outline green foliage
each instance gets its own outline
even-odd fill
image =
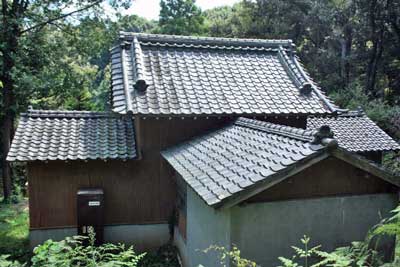
[[[316,255],[323,259],[321,261],[313,265],[313,267],[321,267],[325,266],[340,267],[348,267],[355,266],[359,267],[370,266],[380,266],[382,263],[379,256],[377,252],[369,248],[368,243],[364,242],[352,242],[350,246],[346,247],[341,247],[336,249],[332,252],[317,251]]]
[[[280,267],[364,267],[368,266],[373,267],[391,267],[400,266],[400,252],[398,248],[394,262],[384,264],[379,253],[374,249],[370,247],[379,243],[379,238],[383,236],[393,236],[398,238],[400,235],[400,205],[394,210],[392,212],[394,216],[383,220],[377,225],[372,228],[369,234],[364,242],[352,242],[350,246],[336,248],[333,252],[328,252],[320,250],[320,246],[318,246],[308,249],[308,245],[311,240],[305,236],[301,240],[301,241],[305,248],[292,247],[296,254],[291,258],[278,257],[282,264]],[[313,258],[315,263],[311,264],[309,259]],[[298,263],[303,260],[304,265]]]
[[[380,224],[377,225],[373,231],[373,235],[389,235],[400,236],[400,206],[397,207],[397,208],[390,212],[394,215],[388,218],[383,220]]]
[[[28,260],[29,254],[29,246],[28,235],[29,231],[28,224],[28,214],[27,201],[26,199],[16,204],[6,204],[4,203],[0,204],[0,255],[10,255],[9,259],[15,260],[19,260],[24,262]],[[4,256],[3,258],[4,262],[5,260]]]
[[[350,246],[337,248],[332,252],[327,252],[320,250],[321,246],[316,246],[308,249],[310,239],[309,237],[304,236],[301,241],[305,248],[300,248],[292,246],[296,254],[290,259],[283,257],[278,258],[283,264],[277,267],[351,267],[380,266],[381,262],[377,252],[369,248],[367,242],[353,242]]]
[[[134,267],[138,266],[138,263],[146,254],[140,254],[138,255],[134,252],[133,247],[126,247],[122,244],[115,245],[113,244],[104,244],[100,246],[94,246],[95,238],[92,228],[89,233],[89,245],[85,246],[82,243],[85,237],[73,237],[57,242],[49,240],[34,249],[34,255],[31,260],[32,264],[32,267],[64,267],[71,266],[94,267]]]
[[[25,267],[26,265],[27,264],[22,264],[17,261],[13,260],[10,260],[10,256],[8,255],[0,255],[0,267]]]
[[[205,253],[209,253],[210,251],[214,251],[218,253],[219,255],[221,267],[222,266],[226,267],[228,261],[232,266],[239,267],[256,267],[257,265],[256,263],[250,260],[243,258],[242,258],[240,250],[235,246],[230,250],[227,250],[226,248],[214,245],[213,245],[202,251]]]
[[[159,27],[158,32],[166,34],[187,35],[199,35],[204,33],[204,16],[201,11],[196,5],[194,0],[161,0],[160,3],[161,11],[160,9]]]
[[[355,83],[350,87],[344,90],[340,90],[331,94],[331,98],[335,101],[335,103],[343,108],[352,109],[356,109],[360,107],[365,111],[370,118],[376,122],[379,126],[388,131],[391,129],[391,118],[400,111],[400,106],[391,106],[388,102],[381,99],[370,99],[365,93],[362,88],[360,84]]]
[[[398,175],[400,174],[400,152],[388,152],[387,154],[386,152],[383,158],[383,162],[382,163],[385,168],[394,173]]]

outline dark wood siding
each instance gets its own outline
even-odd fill
[[[143,155],[140,161],[92,161],[50,162],[46,163],[40,162],[33,162],[28,164],[30,203],[30,228],[70,227],[76,225],[76,193],[79,187],[103,187],[105,192],[105,224],[141,224],[167,222],[175,205],[176,189],[175,182],[172,178],[173,170],[161,156],[160,151],[170,146],[226,123],[224,119],[171,119],[152,119],[140,120],[140,127],[139,132]]]
[[[362,170],[355,167],[345,162],[335,158],[328,158],[295,175],[276,185],[250,198],[245,202],[260,202],[308,198],[341,195],[356,195],[380,193],[397,193],[397,188],[381,179],[371,175]]]
[[[142,157],[139,161],[95,161],[47,162],[33,162],[28,164],[30,203],[30,224],[33,228],[71,227],[76,225],[76,193],[79,187],[103,187],[105,191],[105,224],[139,224],[167,222],[174,208],[176,195],[176,186],[173,178],[173,170],[161,156],[160,152],[168,147],[227,124],[234,119],[233,117],[209,118],[200,117],[196,119],[192,118],[158,118],[136,119],[137,130],[136,134],[138,143],[141,147]],[[304,126],[305,117],[259,117],[259,119],[275,122],[279,121],[283,124],[295,126]]]
[[[29,163],[30,210],[30,228],[42,228],[76,226],[76,191],[82,187],[103,187],[105,194],[105,224],[133,224],[165,222],[170,214],[172,206],[169,199],[175,195],[173,181],[169,179],[158,179],[158,177],[146,176],[140,171],[138,162],[98,161],[90,161],[86,162],[74,162],[66,163],[62,162],[40,163]]]

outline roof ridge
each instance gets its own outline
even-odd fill
[[[312,85],[307,76],[305,76],[303,72],[297,67],[299,67],[298,65],[294,63],[294,61],[289,58],[289,56],[283,48],[281,45],[278,50],[278,57],[281,62],[286,69],[298,88],[301,94],[308,95],[311,93],[312,89]]]
[[[310,76],[308,72],[306,70],[303,65],[300,61],[299,57],[294,52],[292,59],[293,62],[296,67],[304,78],[311,84],[311,88],[315,93],[323,102],[326,106],[327,108],[333,112],[337,112],[339,110],[338,109],[326,95],[317,85]]]
[[[272,123],[268,122],[240,117],[235,121],[235,125],[241,126],[253,129],[283,136],[296,139],[301,141],[308,142],[313,141],[314,133],[313,131],[303,129],[289,126]]]
[[[144,91],[149,86],[146,84],[145,75],[145,71],[143,59],[142,54],[142,50],[138,40],[135,35],[132,40],[131,47],[131,53],[132,65],[134,77],[134,83],[135,81],[134,88],[140,91]]]
[[[289,50],[290,58],[286,51],[288,51],[281,46],[278,49],[278,57],[284,67],[287,71],[289,75],[293,80],[295,84],[299,89],[300,93],[304,95],[310,95],[313,90],[319,99],[321,99],[325,106],[333,112],[337,112],[337,109],[326,95],[320,91],[320,89],[305,70],[304,66],[300,62],[298,57],[295,51]]]
[[[153,41],[141,41],[140,44],[144,46],[150,47],[152,46],[156,47],[177,48],[184,48],[205,49],[226,50],[239,51],[266,52],[277,52],[278,48],[273,47],[259,46],[246,46],[222,44],[209,44],[179,43],[181,44],[175,43],[170,43],[166,42],[162,43],[158,41],[157,42]]]
[[[231,46],[236,45],[255,46],[259,46],[263,47],[268,46],[272,46],[278,48],[279,46],[283,46],[293,48],[294,45],[291,39],[258,39],[236,38],[210,37],[196,36],[173,35],[157,34],[153,34],[130,32],[120,31],[120,39],[127,40],[131,40],[136,37],[139,41],[158,42],[174,42],[198,44],[218,44]]]
[[[365,117],[369,118],[366,114],[362,109],[357,109],[355,110],[348,110],[335,114],[324,114],[314,115],[310,115],[309,118],[344,118],[349,117],[347,118],[360,117]]]
[[[26,113],[21,113],[21,117],[40,118],[107,118],[120,117],[122,116],[113,112],[88,111],[70,110],[40,110],[28,109]]]
[[[125,49],[121,49],[121,61],[122,77],[124,86],[124,90],[126,105],[126,110],[128,111],[132,110],[132,103],[130,90],[128,73],[127,71],[128,65],[126,61],[126,54],[127,54]],[[120,44],[122,47],[128,44],[125,42],[124,42]],[[134,68],[134,66],[131,67]]]

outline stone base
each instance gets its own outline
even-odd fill
[[[147,224],[143,225],[122,225],[104,226],[104,238],[105,242],[116,243],[123,243],[129,245],[133,245],[135,251],[146,251],[153,250],[168,242],[170,237],[169,234],[168,224]],[[34,229],[30,230],[30,245],[31,249],[44,242],[49,239],[57,241],[61,240],[68,236],[73,236],[77,234],[77,228],[55,228],[53,229]]]

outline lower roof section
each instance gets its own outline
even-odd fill
[[[287,167],[318,153],[324,147],[311,145],[312,132],[290,127],[250,119],[240,118],[234,123],[224,128],[182,144],[162,152],[163,156],[193,189],[210,205],[214,205],[256,183],[266,179],[270,176],[287,168]]]
[[[345,161],[396,185],[400,184],[398,179],[384,170],[361,157],[337,147],[337,140],[332,138],[333,134],[328,126],[322,126],[316,132],[249,119],[239,118],[236,122],[224,128],[184,143],[162,152],[163,156],[186,182],[208,205],[216,207],[227,207],[237,204],[249,197],[270,187],[328,157],[333,156]]]
[[[21,114],[20,121],[9,152],[7,158],[8,161],[36,161],[66,160],[123,159],[132,159],[136,158],[136,150],[134,126],[132,117],[117,115],[111,113],[83,111],[58,111],[30,110],[26,113]]]

